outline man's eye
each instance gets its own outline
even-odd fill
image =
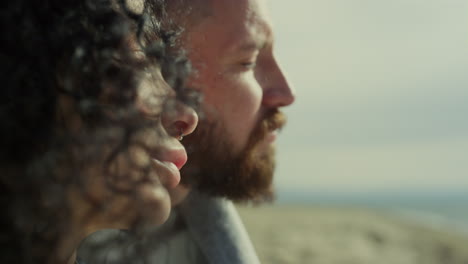
[[[256,62],[241,62],[240,65],[244,68],[248,69],[252,69],[255,68],[256,64]]]

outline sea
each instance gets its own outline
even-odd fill
[[[446,230],[448,229],[468,235],[468,191],[445,191],[423,192],[419,191],[391,192],[374,192],[352,193],[331,193],[303,191],[278,191],[276,204],[283,205],[294,205],[307,206],[365,208],[374,210],[424,224],[434,228]]]

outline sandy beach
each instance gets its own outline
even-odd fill
[[[442,264],[468,264],[468,235],[449,228],[432,227],[422,223],[375,210],[354,208],[333,208],[297,206],[275,206],[247,207],[239,206],[239,211],[250,234],[253,242],[263,263],[267,264],[294,263],[335,264]]]

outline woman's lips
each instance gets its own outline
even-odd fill
[[[160,179],[164,187],[168,188],[169,189],[175,188],[179,183],[181,178],[180,177],[180,172],[176,165],[172,162],[166,161],[161,161],[156,159],[152,159],[157,167],[157,172]]]
[[[186,163],[188,158],[186,153],[185,148],[184,149],[178,150],[173,154],[173,159],[169,160],[168,161],[173,163],[177,168],[179,171]]]
[[[153,160],[154,162],[161,181],[164,186],[169,189],[175,188],[179,183],[181,178],[179,170],[184,166],[187,161],[187,156],[186,152],[184,148],[177,149],[167,149],[160,152],[161,153],[160,157],[154,157]]]

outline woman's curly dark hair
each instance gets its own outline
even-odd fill
[[[0,205],[3,211],[0,233],[0,263],[42,263],[47,258],[58,232],[64,232],[60,228],[60,220],[66,221],[67,209],[63,203],[63,184],[76,181],[80,174],[75,171],[79,165],[93,160],[93,153],[100,153],[100,149],[106,142],[106,136],[73,138],[66,133],[66,122],[57,117],[59,96],[68,96],[74,103],[74,108],[89,130],[112,127],[124,131],[113,152],[125,151],[129,146],[129,137],[147,125],[134,106],[137,86],[142,76],[141,72],[157,63],[161,68],[164,78],[177,92],[178,97],[186,102],[191,98],[184,91],[184,81],[189,69],[187,61],[171,51],[174,34],[161,29],[161,21],[157,20],[164,15],[164,0],[142,0],[142,12],[137,12],[128,6],[125,0],[15,0],[3,2],[0,16],[2,37],[0,52],[1,77],[0,101]],[[63,151],[70,142],[77,144],[87,144],[88,157],[74,164],[70,164],[65,176],[57,171],[63,164]],[[135,52],[128,44],[128,35],[134,35],[138,45],[145,54],[144,61],[135,57]]]

